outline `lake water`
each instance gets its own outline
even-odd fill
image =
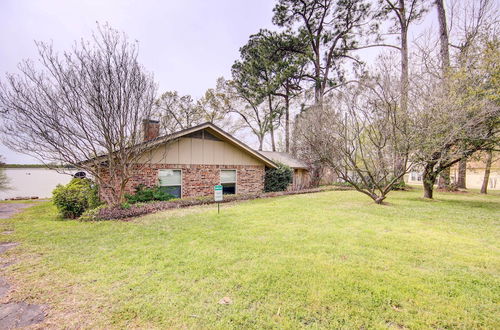
[[[58,173],[57,171],[45,168],[5,168],[4,172],[9,180],[9,185],[11,189],[2,191],[0,191],[0,200],[17,197],[30,197],[35,196],[41,198],[46,198],[51,197],[52,192],[57,184],[67,184],[71,179],[73,174],[77,172],[77,170],[67,170],[68,174]]]

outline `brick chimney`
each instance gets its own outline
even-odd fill
[[[144,141],[148,141],[157,138],[159,135],[160,128],[160,124],[159,121],[155,120],[148,119],[144,119],[143,122]]]

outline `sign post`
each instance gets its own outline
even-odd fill
[[[214,201],[217,202],[218,206],[218,213],[220,213],[220,202],[223,201],[223,189],[222,185],[215,185],[214,188]]]

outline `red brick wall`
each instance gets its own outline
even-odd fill
[[[142,184],[149,186],[154,186],[158,184],[158,170],[163,169],[182,169],[182,197],[207,196],[213,196],[214,185],[220,184],[220,169],[235,169],[237,172],[237,194],[254,193],[262,192],[264,187],[264,165],[186,165],[164,164],[141,164],[133,168],[133,174],[126,187],[126,193],[133,193],[136,186]],[[109,190],[101,189],[101,198],[108,201]]]

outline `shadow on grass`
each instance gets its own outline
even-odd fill
[[[494,201],[482,201],[462,199],[442,198],[436,197],[438,198],[428,199],[421,197],[408,197],[410,198],[405,198],[405,200],[413,202],[427,203],[434,204],[448,205],[452,207],[471,208],[482,208],[487,209],[496,210],[500,209],[500,199],[498,202]],[[453,197],[448,195],[447,195],[447,197]]]
[[[441,200],[438,200],[441,202],[449,205],[454,207],[471,208],[480,208],[484,209],[497,210],[497,212],[500,208],[500,199],[498,202],[488,201],[463,200],[449,199],[445,199]]]

